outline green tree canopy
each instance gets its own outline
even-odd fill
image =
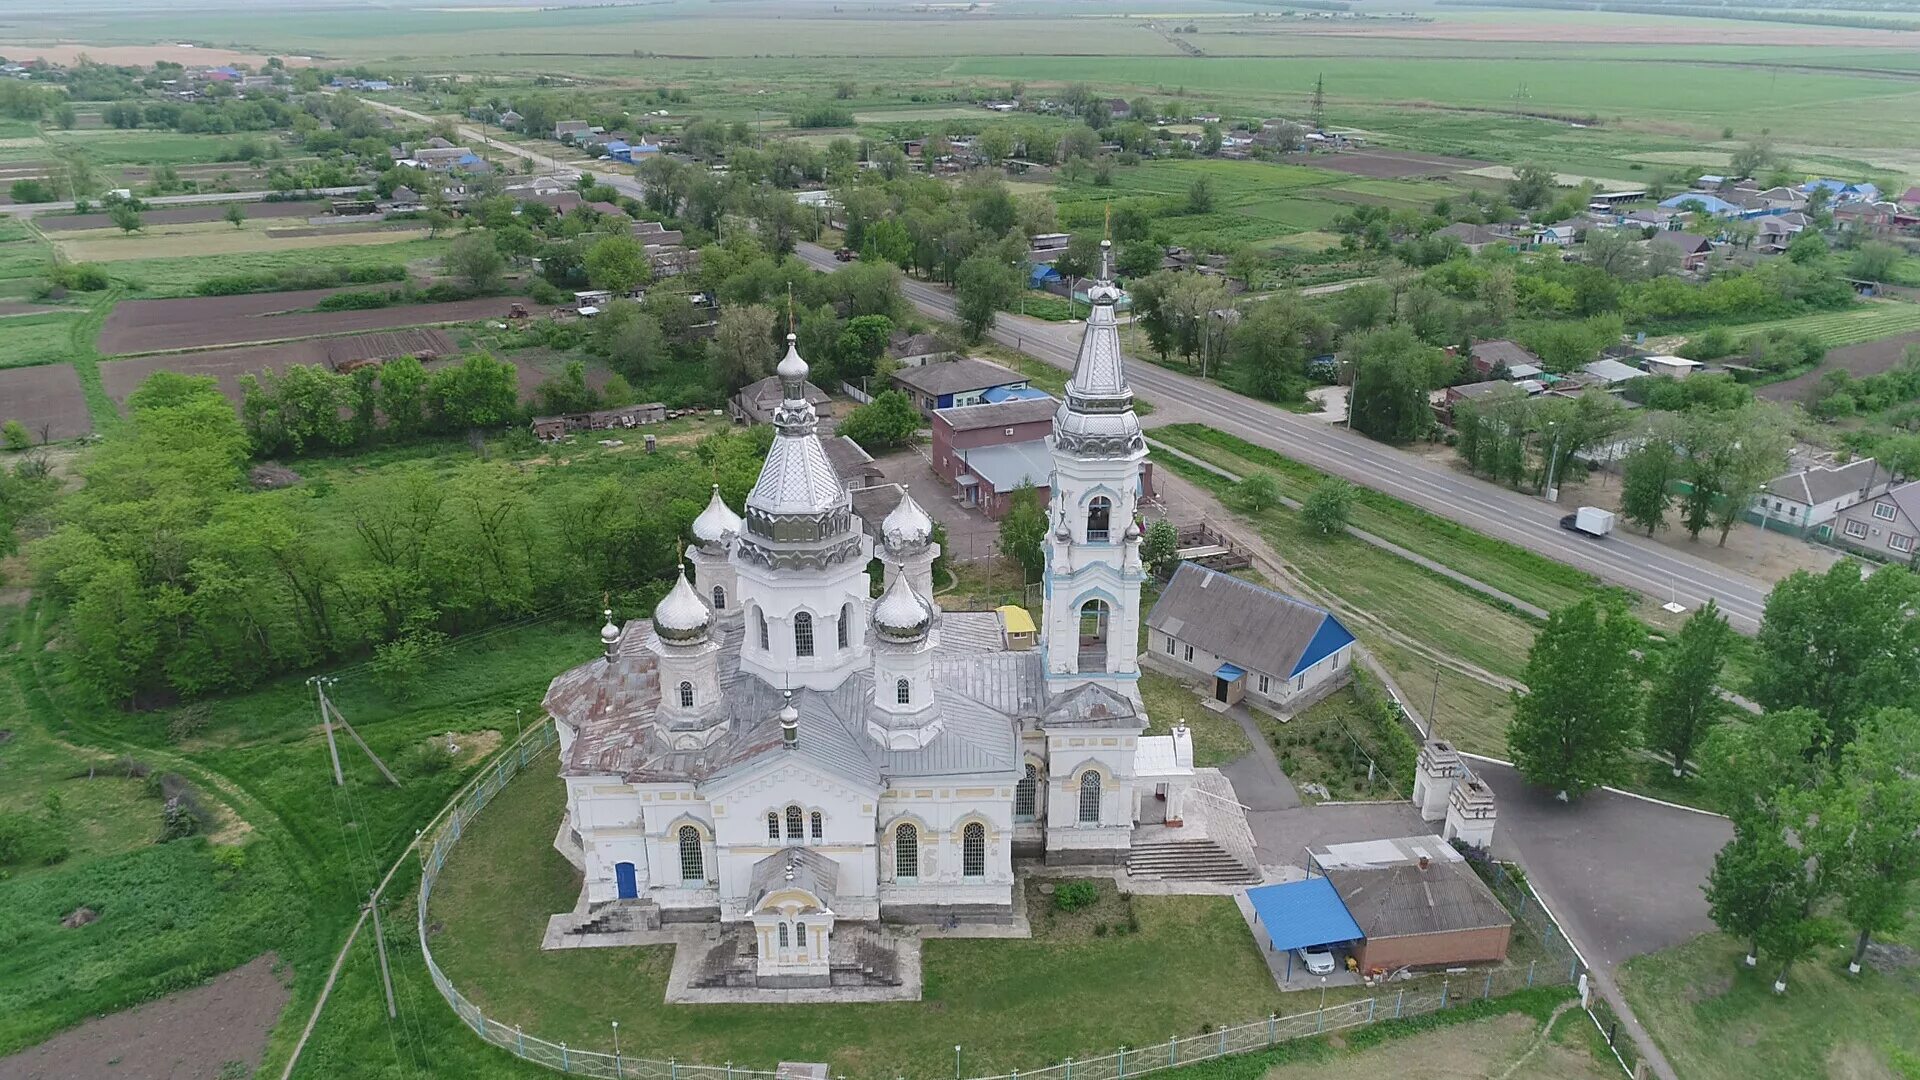
[[[1514,715],[1508,730],[1508,745],[1518,770],[1531,782],[1571,797],[1620,780],[1635,740],[1640,694],[1640,678],[1634,655],[1645,637],[1641,627],[1619,603],[1589,597],[1554,612],[1532,646],[1523,675],[1527,690],[1513,692]]]

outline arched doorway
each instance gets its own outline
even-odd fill
[[[1079,661],[1078,666],[1081,671],[1106,671],[1111,610],[1107,603],[1097,597],[1085,602],[1080,608],[1078,641]]]

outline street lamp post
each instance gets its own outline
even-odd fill
[[[1543,497],[1550,502],[1557,502],[1558,492],[1556,484],[1559,440],[1559,434],[1557,430],[1557,421],[1549,421],[1548,428],[1553,434],[1553,440],[1549,458],[1547,479]]]
[[[961,1068],[961,1045],[956,1044],[954,1048],[955,1058],[955,1080],[960,1080]]]
[[[611,1024],[615,1046],[616,1072],[616,1076],[621,1076],[623,1073],[619,1037],[619,1021],[613,1020]]]

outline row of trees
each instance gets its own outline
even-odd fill
[[[1668,525],[1667,517],[1678,506],[1680,523],[1692,541],[1710,527],[1718,530],[1720,547],[1765,481],[1782,471],[1792,439],[1788,419],[1779,407],[1759,401],[1728,409],[1696,408],[1683,413],[1654,413],[1638,445],[1622,461],[1621,516],[1649,534]]]
[[[521,416],[517,372],[512,365],[480,352],[429,374],[415,357],[403,357],[343,374],[318,365],[294,365],[279,373],[269,371],[241,376],[242,400],[240,415],[253,455],[266,456],[367,445],[379,434],[402,440],[425,434],[499,428]]]
[[[1865,576],[1844,562],[1821,576],[1798,571],[1773,590],[1755,644],[1753,695],[1760,714],[1737,721],[1718,683],[1735,635],[1711,602],[1691,616],[1672,640],[1655,646],[1620,602],[1590,597],[1554,613],[1532,647],[1508,734],[1510,751],[1522,775],[1567,797],[1628,778],[1641,747],[1665,759],[1676,776],[1697,770],[1704,789],[1733,822],[1735,839],[1717,857],[1707,888],[1713,918],[1725,930],[1749,942],[1748,964],[1767,954],[1783,990],[1788,969],[1845,924],[1856,934],[1852,970],[1857,970],[1871,936],[1901,929],[1920,870],[1920,712],[1914,711],[1920,678],[1920,633],[1910,616],[1920,598],[1920,578],[1898,567]]]
[[[362,654],[424,635],[467,631],[564,603],[613,593],[624,611],[641,608],[658,595],[673,566],[681,528],[704,504],[711,481],[737,501],[754,482],[765,434],[720,435],[703,442],[691,460],[675,453],[622,460],[620,474],[529,473],[512,463],[480,458],[453,464],[401,463],[298,491],[251,492],[244,482],[251,437],[211,379],[158,373],[129,398],[127,421],[111,429],[81,467],[86,484],[62,503],[58,528],[29,551],[38,585],[66,611],[61,658],[76,682],[109,700],[141,704],[241,688],[283,672]]]

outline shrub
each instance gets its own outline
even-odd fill
[[[1094,930],[1095,937],[1105,937],[1108,932],[1108,924],[1104,922],[1095,923]]]
[[[215,878],[222,883],[231,880],[245,870],[247,859],[247,852],[244,847],[223,845],[213,849],[211,855],[215,864]]]
[[[167,730],[169,741],[175,743],[182,742],[206,728],[210,715],[210,707],[204,703],[196,703],[179,708],[169,717]]]
[[[110,277],[105,269],[95,264],[85,263],[56,265],[49,273],[49,277],[54,285],[74,291],[103,291],[111,285]]]
[[[5,449],[16,451],[27,449],[31,444],[31,436],[24,424],[16,419],[8,419],[0,428],[0,440],[4,440]]]
[[[570,298],[569,294],[541,278],[536,278],[532,281],[530,296],[535,303],[543,305],[554,306],[566,303]]]
[[[365,310],[382,308],[392,305],[400,298],[398,293],[392,292],[360,291],[350,291],[332,295],[321,299],[315,306],[318,311],[334,311]]]
[[[408,776],[430,776],[446,770],[453,763],[443,744],[434,741],[409,748],[397,763],[398,771]]]
[[[1090,881],[1070,881],[1059,885],[1054,894],[1054,903],[1057,910],[1069,912],[1084,909],[1096,903],[1098,899],[1098,887]]]
[[[65,837],[51,821],[22,812],[0,815],[0,866],[17,865],[52,865],[64,860],[72,849]]]

